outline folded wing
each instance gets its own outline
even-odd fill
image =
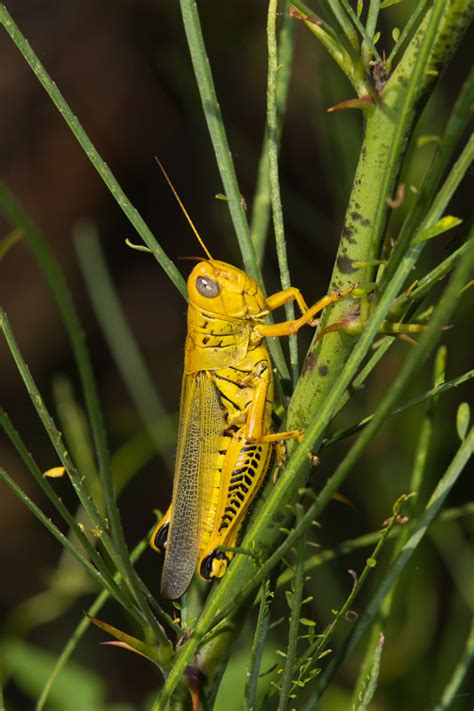
[[[172,503],[172,516],[166,546],[166,550],[161,583],[161,594],[173,600],[184,593],[191,581],[194,572],[199,551],[203,512],[210,497],[210,489],[213,480],[212,471],[216,465],[219,443],[225,428],[224,411],[211,374],[207,370],[183,376],[178,443]]]

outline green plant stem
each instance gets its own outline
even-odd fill
[[[380,584],[370,602],[360,616],[357,625],[339,650],[319,679],[317,688],[309,698],[303,710],[308,711],[314,709],[337,669],[340,663],[355,646],[377,613],[387,594],[396,582],[439,511],[447,496],[456,482],[472,455],[474,444],[474,431],[472,428],[436,487],[422,515],[417,519],[410,537]]]
[[[227,201],[246,271],[263,287],[263,282],[243,205],[234,165],[216,93],[202,32],[196,0],[180,0],[181,13],[195,75],[208,128]],[[269,339],[268,344],[272,358],[282,378],[289,379],[289,373],[280,342],[276,339]]]
[[[283,214],[279,184],[278,151],[279,136],[277,110],[277,82],[278,64],[276,30],[276,20],[278,4],[278,0],[270,0],[268,6],[267,29],[268,61],[267,100],[267,137],[269,180],[270,194],[277,255],[282,289],[288,289],[291,285],[291,280],[288,263],[285,236]],[[289,338],[290,366],[294,388],[298,377],[298,354],[297,339],[296,334]],[[286,320],[294,320],[295,316],[294,303],[287,303],[285,307]]]
[[[339,0],[325,0],[328,8],[337,22],[350,46],[358,53],[359,51],[359,43],[357,33],[353,25],[350,21]],[[309,7],[305,8],[309,11]]]
[[[216,93],[202,33],[198,12],[195,0],[180,0],[180,4],[184,27],[188,43],[197,83],[201,96],[204,112],[215,154],[235,232],[237,237],[246,271],[254,278],[261,283],[261,276],[256,267],[255,251],[251,241],[247,220],[242,202],[241,195]]]
[[[127,609],[134,603],[127,590],[122,590],[113,582],[113,577],[103,559],[73,516],[56,493],[48,480],[42,474],[25,444],[11,422],[7,414],[0,407],[0,425],[5,432],[26,466],[38,484],[81,545],[100,574],[107,582],[115,598]],[[70,540],[69,544],[75,547],[74,543]],[[49,519],[45,520],[50,523]],[[78,550],[82,557],[82,553]]]
[[[112,507],[106,506],[110,517],[114,522],[114,528],[117,538],[115,542],[109,536],[105,522],[92,501],[81,480],[80,476],[63,444],[61,435],[48,411],[18,347],[5,313],[0,308],[0,326],[18,370],[27,390],[29,396],[57,454],[59,460],[66,471],[73,487],[82,505],[94,527],[101,532],[101,540],[117,569],[121,572],[148,623],[144,627],[145,634],[151,639],[165,639],[166,635],[152,614],[139,582],[138,577],[130,562],[115,498],[110,503]],[[110,484],[109,497],[113,496],[113,485],[110,472],[106,479]],[[110,504],[105,490],[104,492],[106,503]]]
[[[318,659],[327,647],[328,643],[336,628],[340,623],[353,608],[353,604],[361,591],[369,574],[373,570],[377,563],[381,552],[391,533],[396,524],[396,517],[401,506],[406,500],[406,496],[402,495],[396,503],[393,510],[393,515],[390,522],[380,534],[372,555],[368,558],[360,576],[353,578],[353,583],[351,591],[341,607],[335,613],[334,619],[326,629],[305,652],[302,656],[301,661],[308,660],[312,658]]]
[[[250,224],[250,236],[256,252],[257,264],[261,268],[264,254],[270,216],[270,196],[268,162],[268,123],[267,121],[258,168],[257,183],[253,200]],[[289,0],[285,0],[279,36],[278,52],[279,64],[276,79],[276,97],[277,119],[276,144],[279,151],[283,120],[285,112],[293,59],[295,28],[295,23],[288,13]]]
[[[370,0],[368,12],[367,16],[366,29],[367,36],[373,41],[373,38],[376,32],[378,17],[380,9],[380,0]],[[364,38],[361,48],[361,54],[364,65],[367,69],[370,67],[370,61],[372,60],[373,54],[371,49]]]
[[[425,414],[422,421],[410,480],[409,491],[417,493],[417,500],[408,503],[408,512],[411,516],[422,509],[421,498],[421,490],[424,476],[426,472],[428,454],[429,454],[433,430],[434,413],[438,398],[434,401],[428,401],[425,407]],[[360,673],[353,694],[353,703],[354,705],[362,692],[366,677],[369,673],[372,661],[372,650],[380,636],[389,617],[394,597],[396,586],[393,586],[383,602],[377,619],[372,628],[364,659],[362,663]],[[445,375],[446,365],[446,346],[441,346],[438,350],[435,362],[433,377],[434,384],[442,384]],[[410,531],[405,527],[397,540],[392,558],[395,559],[402,549],[406,542]]]
[[[90,562],[82,553],[48,518],[41,510],[16,483],[3,468],[0,468],[0,477],[20,500],[59,542],[62,546],[70,552],[74,557],[84,568],[100,587],[105,589],[116,598],[122,600],[122,604],[127,607],[138,623],[142,625],[144,621],[143,617],[135,607],[124,601],[119,588],[110,586],[109,581]]]
[[[469,244],[467,241],[448,257],[439,264],[431,271],[419,280],[414,287],[409,289],[398,297],[388,315],[389,320],[394,321],[403,315],[410,304],[421,299],[441,280],[454,268],[459,259],[463,257],[467,252],[469,248]]]
[[[418,0],[416,4],[400,34],[400,36],[392,49],[388,57],[386,62],[388,70],[390,70],[396,54],[399,52],[405,41],[409,36],[415,27],[419,19],[428,6],[430,1],[431,0]]]
[[[474,656],[474,620],[472,620],[470,630],[463,653],[456,666],[450,679],[443,692],[440,700],[432,711],[447,711],[451,706],[472,663]]]
[[[474,378],[474,370],[470,370],[457,378],[436,385],[432,388],[419,396],[408,401],[388,414],[387,417],[393,417],[423,402],[436,398],[443,393],[459,386]],[[364,428],[373,419],[373,414],[371,414],[352,427],[346,429],[338,432],[322,442],[320,451],[334,444],[339,441],[355,434]]]
[[[36,704],[35,711],[41,711],[43,710],[50,691],[54,683],[69,659],[76,648],[79,642],[91,624],[90,617],[96,617],[99,612],[110,598],[110,592],[105,588],[96,598],[90,606],[70,637],[62,652],[57,659],[51,672],[43,688]],[[148,537],[138,543],[130,554],[130,559],[134,563],[138,560],[146,548],[148,543]],[[114,582],[119,583],[121,578],[120,573],[114,574]]]
[[[94,440],[95,450],[102,479],[106,480],[110,464],[102,413],[92,365],[83,333],[83,329],[66,285],[65,279],[53,254],[45,240],[29,219],[26,213],[5,186],[0,183],[0,209],[10,222],[18,227],[24,235],[26,241],[37,261],[52,294],[70,341],[80,378],[86,404],[88,416]],[[102,519],[100,528],[105,528],[105,523]]]
[[[310,8],[300,0],[291,0],[291,7],[299,13],[301,19],[309,30],[321,43],[331,57],[337,64],[350,81],[359,97],[369,95],[374,96],[373,88],[367,76],[361,60],[358,54],[358,45],[357,34],[338,0],[330,0],[331,7],[333,14],[337,14],[337,18],[344,31],[348,30],[347,34],[354,38],[354,44],[350,41],[348,47],[333,29],[315,17]]]
[[[305,572],[309,572],[314,569],[341,556],[349,554],[356,550],[376,544],[380,537],[380,530],[344,541],[337,545],[332,549],[322,551],[306,559],[305,564]],[[441,512],[437,520],[436,524],[441,524],[445,522],[454,521],[466,517],[474,516],[474,502],[470,502],[460,507],[455,507],[447,509]],[[278,577],[276,587],[280,588],[288,584],[293,576],[293,571],[287,570]],[[404,530],[401,526],[391,530],[389,537],[390,539],[399,538]]]
[[[376,104],[374,110],[367,114],[365,134],[331,281],[330,291],[342,290],[354,282],[367,283],[372,282],[372,267],[356,268],[353,263],[368,262],[378,257],[384,235],[388,208],[386,200],[391,195],[415,120],[433,84],[433,77],[426,73],[434,54],[438,58],[444,45],[435,31],[439,24],[439,33],[449,32],[450,22],[458,28],[458,42],[463,33],[457,23],[459,17],[445,11],[441,22],[444,4],[441,0],[436,0],[428,28],[424,26],[425,35],[419,31],[408,46],[402,59],[384,88],[383,105]],[[314,340],[288,410],[288,426],[305,430],[307,422],[328,398],[338,381],[342,365],[346,362],[353,348],[352,337],[334,332],[320,341]],[[345,318],[347,305],[342,303],[325,310],[321,319],[320,330]],[[455,47],[450,46],[447,60]]]
[[[278,711],[286,711],[290,702],[290,695],[292,690],[297,658],[298,640],[302,602],[303,598],[305,577],[304,570],[304,562],[306,550],[306,541],[304,536],[298,541],[295,552],[296,558],[295,569],[295,573],[292,584],[292,590],[290,607],[289,628],[289,635],[284,667],[281,681]],[[297,510],[296,519],[298,523],[301,518],[302,512],[300,505]]]
[[[455,150],[472,118],[472,105],[474,101],[474,68],[470,72],[463,84],[446,125],[443,135],[424,178],[421,188],[417,194],[415,202],[411,208],[404,221],[388,263],[383,273],[381,281],[381,288],[390,278],[397,267],[411,240],[413,234],[423,219],[435,195],[439,183],[453,156]],[[473,2],[469,13],[474,14]]]
[[[106,522],[90,499],[61,440],[61,436],[47,410],[19,350],[3,310],[0,314],[1,326],[24,383],[35,407],[78,496],[93,525],[102,532],[102,542],[118,570],[122,572],[145,616],[148,620],[148,634],[164,635],[155,621],[141,590],[137,575],[130,563],[116,500],[110,460],[102,414],[93,371],[81,325],[58,265],[48,246],[20,206],[6,188],[0,184],[0,206],[10,221],[21,229],[42,269],[60,313],[72,345],[75,358],[81,379],[93,436],[103,494],[113,539],[110,539]],[[2,10],[0,4],[0,20]]]
[[[372,57],[377,61],[382,61],[380,56],[373,42],[369,29],[364,27],[362,23],[347,0],[340,0],[342,5],[355,26],[361,35],[363,40],[362,55],[363,59],[368,57]],[[375,26],[374,19],[375,19],[369,9],[369,17],[368,28],[369,26],[369,22]],[[371,9],[372,7],[373,3],[371,3]]]
[[[268,579],[262,587],[262,593],[260,601],[255,631],[247,669],[244,694],[244,707],[245,711],[254,711],[256,702],[259,673],[260,675],[261,661],[270,621],[270,610],[274,595],[274,591]]]
[[[67,124],[114,198],[142,239],[150,249],[162,268],[181,294],[186,298],[186,287],[183,279],[173,263],[166,255],[139,213],[133,206],[114,177],[108,166],[101,157],[79,121],[72,111],[55,83],[52,79],[9,13],[5,5],[0,3],[0,22],[15,44]]]
[[[95,505],[102,516],[106,516],[104,500],[100,479],[96,468],[95,455],[92,444],[87,419],[82,408],[75,398],[72,383],[63,376],[56,376],[53,382],[53,390],[54,406],[65,441],[77,468],[81,473],[85,487],[89,493]]]

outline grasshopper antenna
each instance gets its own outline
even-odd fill
[[[172,182],[160,160],[155,155],[155,159],[171,191],[183,213],[187,221],[195,235],[199,243],[203,249],[207,257],[212,260],[212,255],[211,255],[187,211]]]

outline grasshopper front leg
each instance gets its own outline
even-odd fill
[[[269,312],[293,300],[296,301],[303,315],[300,318],[274,324],[262,325],[257,325],[254,329],[255,336],[260,337],[271,337],[288,336],[296,333],[303,326],[311,323],[316,315],[328,306],[340,300],[351,293],[356,288],[356,284],[351,286],[334,294],[328,294],[317,302],[312,306],[308,308],[299,290],[295,287],[291,287],[275,294],[267,298],[266,302]]]

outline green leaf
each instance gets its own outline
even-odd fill
[[[400,30],[398,27],[394,27],[392,31],[392,38],[396,43],[399,39],[400,35]]]
[[[136,653],[148,659],[160,668],[164,659],[170,658],[172,652],[155,644],[151,644],[144,642],[97,618],[88,615],[89,620],[101,629],[105,631],[117,640],[106,642],[106,644],[115,645]]]
[[[357,0],[357,6],[356,11],[357,17],[360,17],[362,13],[363,9],[363,4],[364,4],[363,0]]]
[[[459,437],[462,441],[465,439],[469,426],[470,422],[470,405],[466,402],[462,402],[457,410],[456,421],[456,426]]]
[[[418,234],[412,242],[413,245],[433,238],[449,230],[462,223],[461,219],[454,216],[445,216],[439,220],[433,225],[422,231]]]
[[[403,0],[383,0],[379,7],[380,9],[384,9],[396,4],[400,3]]]
[[[69,711],[71,707],[71,699],[74,699],[74,711],[87,711],[104,708],[105,684],[95,673],[76,663],[69,662],[64,668],[50,692],[49,701],[50,707],[56,711]],[[23,641],[10,639],[3,643],[3,657],[8,670],[15,682],[22,692],[32,699],[37,699],[44,685],[55,662],[55,655],[41,649]]]
[[[366,711],[373,698],[376,689],[380,671],[380,664],[384,641],[384,637],[382,633],[374,650],[372,658],[372,663],[363,688],[359,700],[360,702],[357,706],[355,711]]]
[[[381,34],[380,32],[376,32],[373,37],[373,44],[376,45],[376,44],[380,38]]]
[[[309,627],[313,627],[317,624],[312,620],[304,617],[299,619],[300,624]]]

